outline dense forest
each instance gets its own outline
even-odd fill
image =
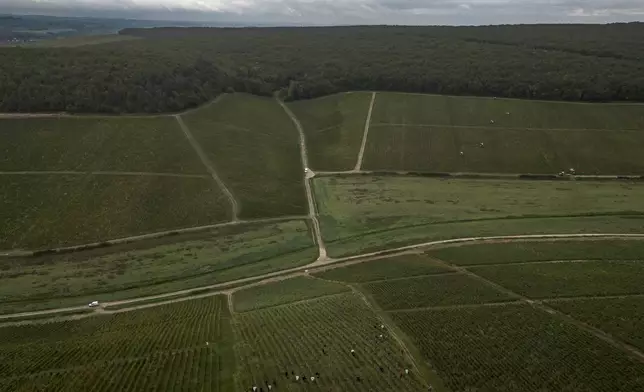
[[[268,96],[278,91],[286,99],[304,99],[347,90],[380,90],[579,101],[644,101],[644,39],[644,23],[605,25],[535,25],[468,27],[401,27],[395,26],[280,28],[163,28],[122,30],[120,34],[142,37],[143,39],[74,48],[0,48],[0,111],[41,111],[98,112],[116,113],[177,111],[196,106],[226,91],[239,91]]]

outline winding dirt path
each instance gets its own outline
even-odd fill
[[[174,116],[183,132],[191,145],[201,160],[203,164],[210,173],[212,178],[218,186],[226,195],[231,205],[232,213],[232,222],[238,222],[239,206],[232,193],[218,175],[212,162],[208,157],[197,140],[196,140],[179,114]]]
[[[302,125],[292,111],[287,106],[284,102],[277,97],[274,97],[292,121],[298,131],[300,140],[299,143],[304,176],[304,181],[309,210],[309,216],[312,222],[313,230],[319,253],[318,261],[322,262],[328,260],[327,250],[321,234],[321,230],[318,215],[317,206],[314,199],[311,181],[315,174],[309,170],[309,164],[306,143],[306,137]]]
[[[365,123],[362,141],[356,164],[353,171],[357,172],[361,170],[362,164],[368,136],[369,129],[371,124],[371,119],[374,105],[376,97],[376,92],[372,92],[371,102],[369,107],[367,117]]]
[[[538,235],[522,235],[460,238],[427,242],[358,255],[336,259],[317,260],[307,265],[246,278],[210,285],[150,296],[140,297],[120,301],[106,302],[102,303],[102,307],[117,306],[134,304],[130,307],[112,311],[102,309],[90,315],[105,313],[123,312],[221,294],[231,293],[241,289],[287,279],[309,273],[313,273],[366,261],[382,258],[387,258],[424,248],[438,248],[482,243],[519,242],[578,239],[627,239],[644,240],[644,234],[622,234],[609,233],[605,234],[560,234]],[[12,323],[12,319],[41,315],[52,315],[63,312],[86,309],[86,306],[64,308],[0,315],[0,319]],[[47,322],[47,320],[14,320],[15,323],[31,324]],[[167,301],[136,305],[137,302],[147,301],[168,298]],[[448,264],[451,270],[460,271],[464,267],[454,267]],[[208,293],[191,294],[209,289]],[[241,285],[248,282],[253,282],[248,285]],[[515,294],[515,298],[521,297]],[[229,286],[238,286],[233,288]]]

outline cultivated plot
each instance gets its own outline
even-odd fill
[[[0,179],[0,249],[52,247],[93,242],[158,231],[212,224],[230,220],[230,206],[222,193],[210,179],[196,178],[179,178],[146,176],[138,177],[134,176],[50,175],[46,176],[7,176]]]
[[[109,301],[171,292],[235,280],[299,266],[314,261],[316,253],[306,222],[297,220],[279,223],[257,224],[246,224],[215,229],[209,232],[142,242],[79,253],[71,253],[54,256],[0,260],[1,275],[3,283],[0,287],[0,313],[22,312],[31,310],[84,305],[94,300]]]
[[[448,274],[450,275],[426,276],[363,284],[364,288],[369,291],[380,307],[385,310],[391,310],[410,309],[428,307],[473,304],[492,302],[499,302],[517,300],[510,296],[467,275],[457,274]]]
[[[495,219],[498,232],[506,230],[497,223],[499,219],[516,219],[589,215],[631,215],[644,213],[644,186],[637,184],[611,182],[578,182],[495,180],[450,180],[423,178],[360,176],[338,178],[316,178],[314,184],[321,218],[322,230],[328,246],[332,249],[335,241],[351,237],[355,238],[381,231],[423,225],[427,231],[431,225]],[[389,241],[399,241],[401,237],[392,235]],[[530,229],[522,234],[538,231]]]
[[[152,117],[144,118],[122,117],[77,117],[17,119],[0,119],[0,171],[113,171],[136,172],[188,173],[206,174],[206,170],[172,117]]]
[[[371,93],[361,92],[338,94],[316,99],[292,102],[287,104],[301,123],[305,133],[307,141],[308,155],[312,169],[329,171],[352,170],[356,164],[363,136],[366,119],[371,99]]]
[[[365,155],[364,170],[395,170],[437,172],[445,172],[554,174],[574,168],[576,174],[641,174],[644,170],[644,163],[636,146],[644,144],[644,131],[562,130],[507,128],[502,129],[488,128],[461,128],[402,126],[371,126]]]
[[[297,277],[273,283],[264,284],[235,292],[233,296],[233,303],[235,312],[242,312],[291,303],[323,296],[331,295],[349,291],[349,287],[343,284],[325,281],[308,277]]]
[[[379,93],[373,112],[372,123],[427,125],[470,126],[489,126],[509,128],[571,129],[628,130],[644,130],[644,105],[622,104],[588,104],[507,99],[390,93]]]
[[[303,215],[307,213],[307,206],[303,181],[304,175],[300,154],[298,133],[288,116],[275,99],[241,94],[226,95],[216,103],[181,116],[186,125],[213,163],[218,174],[233,194],[240,206],[240,218],[273,217],[287,215]]]
[[[587,262],[535,263],[516,265],[511,264],[491,266],[473,266],[468,269],[474,273],[522,295],[532,298],[545,298],[634,294],[644,293],[644,262],[634,261],[589,261]]]
[[[354,294],[349,293],[336,296],[330,296],[301,303],[258,310],[234,315],[234,327],[238,341],[235,347],[239,364],[237,376],[237,390],[249,390],[254,386],[265,386],[268,382],[277,386],[276,390],[295,391],[309,390],[342,391],[414,391],[426,389],[411,363],[402,353],[402,349],[387,329],[381,329],[381,321],[367,305]],[[404,369],[410,369],[409,374],[405,374]]]
[[[230,322],[225,297],[217,296],[212,298],[183,302],[132,312],[88,318],[81,320],[0,328],[0,390],[128,391],[152,390],[175,391],[196,390],[231,391],[234,368]]]
[[[644,350],[644,298],[640,297],[634,297],[630,298],[604,298],[580,299],[560,301],[555,300],[547,302],[547,305],[567,314],[576,319],[582,321],[642,350]]]
[[[332,269],[317,274],[315,275],[325,279],[357,283],[417,276],[446,273],[451,271],[450,269],[437,262],[428,256],[420,254],[408,254],[404,255],[375,260]]]
[[[562,260],[644,260],[644,241],[634,240],[592,239],[594,240],[577,240],[529,242],[495,243],[468,245],[434,250],[427,252],[428,255],[453,264],[462,265],[477,265]]]
[[[415,343],[427,361],[431,363],[448,387],[454,391],[488,390],[499,391],[617,391],[630,392],[644,389],[644,365],[623,352],[570,324],[528,305],[509,304],[500,306],[453,309],[427,310],[412,312],[394,312],[390,315]]]

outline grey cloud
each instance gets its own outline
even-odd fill
[[[351,24],[374,23],[403,24],[485,24],[508,23],[601,22],[634,21],[644,21],[644,0],[638,0],[36,0],[0,0],[0,12],[12,12],[51,13],[67,15],[115,16],[152,19],[194,20],[226,20],[233,19],[252,22],[275,22],[311,24]]]

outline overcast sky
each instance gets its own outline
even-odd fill
[[[0,13],[24,13],[75,16],[93,16],[172,20],[227,21],[255,23],[324,24],[447,24],[452,25],[475,24],[528,23],[546,23],[559,22],[592,23],[644,21],[644,0],[0,0]]]

